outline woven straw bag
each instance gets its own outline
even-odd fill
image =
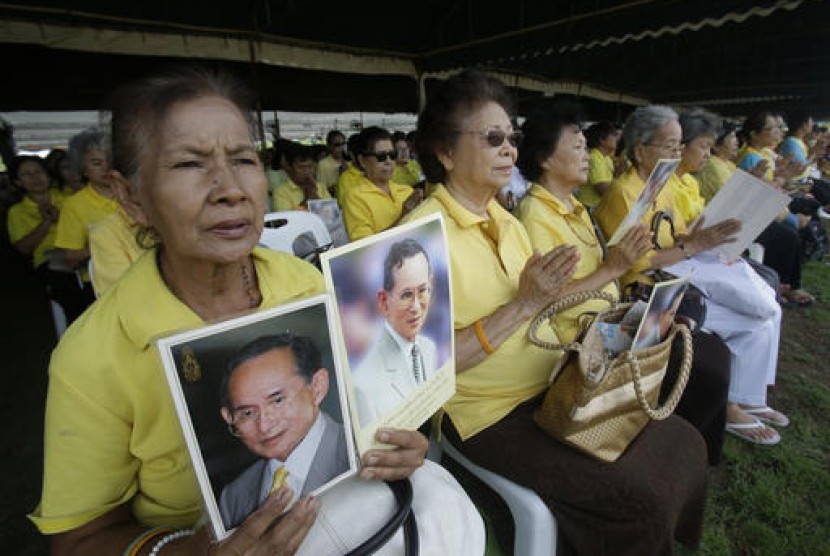
[[[534,421],[550,435],[598,459],[609,462],[616,461],[651,419],[663,420],[672,414],[684,390],[689,377],[693,352],[691,335],[686,325],[674,323],[667,337],[657,345],[634,351],[626,351],[614,357],[607,353],[597,328],[597,322],[619,323],[632,303],[615,303],[614,297],[602,292],[591,291],[567,295],[539,313],[531,323],[528,334],[532,343],[545,349],[566,351],[565,355],[553,371],[550,385],[541,406],[534,413]],[[579,305],[589,299],[604,299],[611,305],[597,314],[585,327],[576,342],[556,344],[541,340],[537,334],[539,327],[560,311]],[[663,406],[656,407],[674,339],[680,333],[684,343],[684,354],[678,378]]]

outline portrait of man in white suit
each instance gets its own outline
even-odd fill
[[[228,363],[221,385],[221,415],[232,434],[240,439],[259,459],[223,488],[219,498],[219,510],[227,530],[236,527],[284,483],[290,488],[297,500],[349,470],[349,461],[344,427],[322,411],[320,406],[329,391],[329,372],[323,366],[320,351],[310,338],[285,333],[260,337],[241,348]]]
[[[432,297],[433,279],[432,267],[426,251],[416,240],[408,238],[393,244],[385,258],[383,268],[383,285],[376,293],[377,310],[385,319],[367,353],[354,372],[353,379],[360,425],[365,426],[375,421],[397,407],[418,387],[429,380],[436,373],[436,347],[433,341],[421,333],[427,318]]]

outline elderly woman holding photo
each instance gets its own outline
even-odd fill
[[[214,544],[206,527],[192,528],[203,522],[201,496],[154,341],[158,337],[249,311],[267,308],[324,291],[322,278],[312,266],[292,256],[257,248],[263,224],[266,178],[257,154],[247,92],[227,75],[181,68],[174,73],[137,82],[116,94],[112,108],[112,181],[124,209],[156,239],[156,247],[144,254],[67,332],[52,357],[46,415],[44,481],[40,504],[30,517],[42,532],[51,536],[53,554],[234,554],[293,554],[314,523],[321,502],[305,496],[277,521],[294,495],[286,486],[276,491],[225,540]],[[382,429],[378,438],[395,449],[364,453],[363,479],[393,479],[409,477],[423,462],[428,441],[418,432]]]
[[[587,209],[574,197],[574,192],[584,180],[588,169],[588,155],[585,138],[580,130],[577,106],[555,102],[550,105],[543,105],[527,118],[523,126],[524,139],[517,163],[523,174],[532,178],[534,182],[527,197],[520,204],[517,216],[525,226],[533,247],[543,252],[567,243],[576,246],[581,256],[574,278],[563,290],[565,294],[600,289],[616,298],[620,294],[616,281],[632,267],[651,247],[650,235],[644,225],[632,227],[617,244],[609,248],[605,257]],[[691,376],[675,413],[693,424],[706,440],[709,464],[720,462],[724,434],[725,412],[729,375],[729,351],[722,341],[713,335],[697,331],[693,335],[694,356]],[[601,300],[590,300],[556,315],[555,323],[560,339],[565,342],[573,341],[581,329],[582,315],[595,313],[607,307],[608,303]],[[664,383],[664,391],[668,391],[676,379],[682,355],[682,343],[677,339]]]
[[[510,117],[511,101],[503,83],[478,73],[466,72],[448,79],[429,100],[418,121],[418,157],[429,181],[441,184],[410,218],[440,211],[444,216],[449,241],[456,342],[457,390],[446,406],[442,426],[448,440],[473,462],[537,492],[556,517],[563,541],[577,554],[660,555],[672,553],[675,539],[694,546],[700,539],[706,490],[705,445],[693,427],[677,417],[649,424],[616,463],[603,463],[551,437],[533,422],[532,416],[548,386],[548,379],[561,354],[531,345],[526,334],[534,316],[559,297],[580,261],[576,247],[562,245],[548,252],[534,251],[522,225],[495,200],[496,193],[508,182],[516,160],[520,133],[513,129]],[[542,332],[556,342],[556,331],[550,327]]]
[[[719,336],[731,350],[731,369],[726,430],[742,439],[759,444],[776,444],[780,439],[778,432],[766,424],[785,426],[789,421],[783,414],[766,406],[767,387],[772,384],[776,373],[781,313],[775,293],[746,262],[741,260],[725,265],[711,249],[731,241],[741,226],[737,220],[729,219],[709,227],[701,220],[688,231],[683,209],[678,207],[675,193],[667,185],[655,200],[653,209],[643,217],[643,222],[651,223],[656,212],[661,211],[673,215],[673,232],[663,221],[656,232],[656,240],[661,249],[652,251],[640,259],[621,280],[624,287],[636,281],[652,283],[651,269],[664,269],[676,275],[691,275],[691,282],[706,294],[707,309],[705,327]],[[634,166],[614,182],[598,206],[595,215],[604,233],[610,237],[627,214],[659,159],[679,157],[684,153],[683,133],[676,111],[664,106],[647,106],[636,109],[628,118],[623,129],[623,141],[627,155]],[[690,149],[700,149],[694,142],[706,139],[705,134],[689,141]]]

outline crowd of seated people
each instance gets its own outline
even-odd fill
[[[253,222],[269,211],[307,210],[309,200],[336,198],[351,242],[436,211],[443,214],[449,239],[458,390],[444,408],[441,431],[470,460],[537,492],[558,520],[565,553],[668,554],[677,541],[693,547],[700,543],[708,466],[720,462],[725,431],[755,445],[776,445],[790,419],[766,402],[776,378],[782,307],[804,307],[816,302],[801,280],[804,230],[827,202],[810,189],[827,175],[827,131],[815,126],[810,114],[759,112],[736,124],[698,107],[677,112],[667,106],[638,107],[622,124],[600,121],[588,126],[577,107],[543,102],[518,125],[509,93],[498,80],[466,71],[436,88],[419,118],[417,132],[409,135],[372,126],[350,135],[331,129],[322,149],[279,138],[271,149],[253,154],[257,175],[223,196],[244,198]],[[166,190],[179,178],[148,170],[161,146],[150,148],[151,140],[174,141],[163,125],[139,138],[130,138],[115,118],[111,146],[100,130],[87,130],[45,159],[20,155],[8,167],[21,196],[7,216],[12,247],[27,256],[50,294],[75,321],[93,301],[111,289],[149,293],[182,302],[152,332],[201,323],[247,309],[265,307],[319,292],[323,282],[308,265],[264,253],[255,243],[262,222],[253,223],[243,245],[232,247],[198,237],[198,206],[213,203],[191,187],[185,200]],[[687,276],[707,297],[706,329],[694,331],[693,377],[673,418],[648,424],[636,442],[616,463],[604,465],[544,433],[532,420],[559,355],[528,343],[527,324],[543,307],[569,293],[601,289],[622,300],[633,284],[654,283],[656,269]],[[105,467],[113,474],[95,488],[61,467],[68,448],[59,441],[69,412],[79,405],[92,421],[96,412],[115,412],[114,422],[135,419],[108,406],[109,389],[128,399],[123,383],[96,380],[109,361],[125,355],[143,358],[131,341],[108,329],[118,314],[133,315],[141,308],[110,297],[92,307],[61,344],[52,363],[46,432],[46,481],[41,504],[30,517],[44,533],[53,535],[56,554],[126,546],[151,526],[193,527],[198,521],[197,496],[183,447],[172,432],[172,408],[163,426],[132,430],[71,418],[77,433],[71,449],[84,454],[75,474]],[[754,241],[764,246],[763,265],[744,259],[725,265],[712,249],[733,240],[741,225],[733,219],[711,226],[698,220],[702,211],[739,167],[794,200]],[[244,137],[249,118],[235,93],[210,77],[191,75],[208,96],[179,99],[175,109],[158,113],[140,97],[117,106],[129,121],[154,116],[165,126],[178,119],[197,128],[230,125]],[[392,455],[366,454],[367,478],[408,477],[419,472],[427,442],[417,431],[391,431]],[[243,524],[245,543],[292,547],[309,532],[319,508],[316,501],[304,498],[277,527],[264,530]],[[678,168],[641,222],[610,249],[604,247],[631,207],[660,158],[680,158]],[[563,342],[577,338],[583,315],[602,306],[588,302],[553,319],[547,333]],[[271,290],[236,296],[239,269],[287,286],[278,296]],[[209,543],[206,530],[170,541],[184,553],[201,553]],[[82,376],[75,370],[98,345],[102,334],[113,343]],[[158,479],[157,460],[174,457],[182,477]],[[212,297],[203,278],[221,269],[228,286]],[[151,444],[145,454],[127,453],[135,434],[146,434]],[[275,494],[261,512],[281,512],[288,500]],[[670,214],[673,226],[650,226],[657,211]],[[673,382],[680,361],[675,349],[665,383]],[[101,438],[115,439],[122,450],[98,447]],[[78,398],[76,383],[91,390],[93,398]],[[148,410],[147,400],[128,400],[140,412]]]

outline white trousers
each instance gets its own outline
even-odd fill
[[[677,275],[691,275],[691,282],[707,295],[707,311],[704,327],[718,335],[727,345],[731,352],[731,374],[728,398],[730,402],[751,405],[766,405],[767,386],[774,384],[776,375],[780,333],[781,309],[776,299],[776,294],[750,266],[742,260],[729,264],[722,263],[711,255],[703,254],[665,269]]]
[[[417,522],[420,556],[480,556],[484,554],[486,541],[484,523],[479,513],[457,481],[442,466],[428,460],[410,478],[413,490],[412,508]],[[320,495],[321,510],[315,523],[296,554],[303,556],[338,556],[346,553],[360,544],[381,527],[395,511],[396,503],[394,496],[385,483],[377,481],[365,481],[353,476]],[[400,556],[404,554],[403,533],[399,530],[376,554],[382,556]]]

